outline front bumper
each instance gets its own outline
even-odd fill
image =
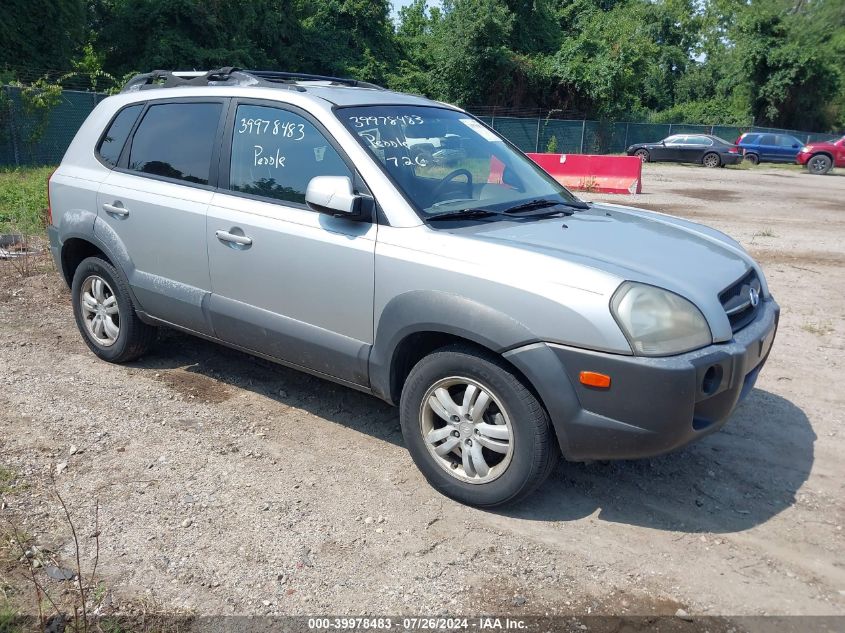
[[[799,152],[796,156],[795,160],[797,164],[802,165],[806,165],[813,152]]]
[[[537,344],[505,354],[532,382],[549,410],[564,456],[569,460],[626,459],[653,456],[679,448],[721,428],[739,402],[750,392],[766,360],[776,333],[779,314],[779,306],[771,299],[763,302],[755,320],[738,332],[730,342],[712,345],[689,353],[663,358],[627,356],[590,351],[561,345]],[[592,371],[610,375],[612,381],[609,389],[596,389],[582,385],[579,380],[580,371]],[[568,379],[563,385],[561,373],[549,371],[552,366],[547,355],[550,349]],[[531,365],[535,362],[545,363],[543,372],[532,371]]]

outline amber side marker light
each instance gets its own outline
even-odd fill
[[[590,371],[581,371],[579,377],[581,383],[587,386],[604,389],[610,388],[611,383],[611,377],[607,375]]]

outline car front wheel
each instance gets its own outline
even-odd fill
[[[645,163],[649,162],[650,158],[649,152],[644,149],[639,149],[633,154],[639,158],[640,158],[641,162]]]
[[[832,167],[832,162],[830,158],[823,154],[818,154],[811,157],[807,163],[808,172],[815,175],[825,175]]]
[[[546,412],[539,401],[507,364],[495,356],[464,346],[457,345],[441,349],[422,359],[411,371],[401,395],[400,418],[404,439],[414,461],[431,485],[443,494],[468,505],[491,507],[517,501],[532,493],[546,478],[559,459],[559,449]]]

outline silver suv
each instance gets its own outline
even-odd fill
[[[99,358],[120,363],[142,356],[155,341],[157,325],[175,328],[347,385],[399,405],[404,441],[427,480],[442,493],[468,504],[492,506],[523,498],[543,482],[561,455],[575,461],[636,458],[668,452],[719,429],[753,385],[773,343],[779,314],[760,269],[736,241],[713,229],[651,211],[580,201],[497,133],[460,108],[346,79],[227,68],[206,73],[157,72],[135,77],[120,94],[103,100],[82,126],[49,184],[52,213],[49,233],[53,256],[72,292],[74,314],[84,340]]]

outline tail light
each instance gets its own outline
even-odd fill
[[[728,149],[728,153],[734,154],[738,154],[740,151],[738,147],[732,147]]]
[[[58,168],[58,167],[52,171],[48,177],[47,182],[47,204],[48,202],[47,211],[47,225],[49,226],[53,225],[52,207],[50,197],[50,181]]]

